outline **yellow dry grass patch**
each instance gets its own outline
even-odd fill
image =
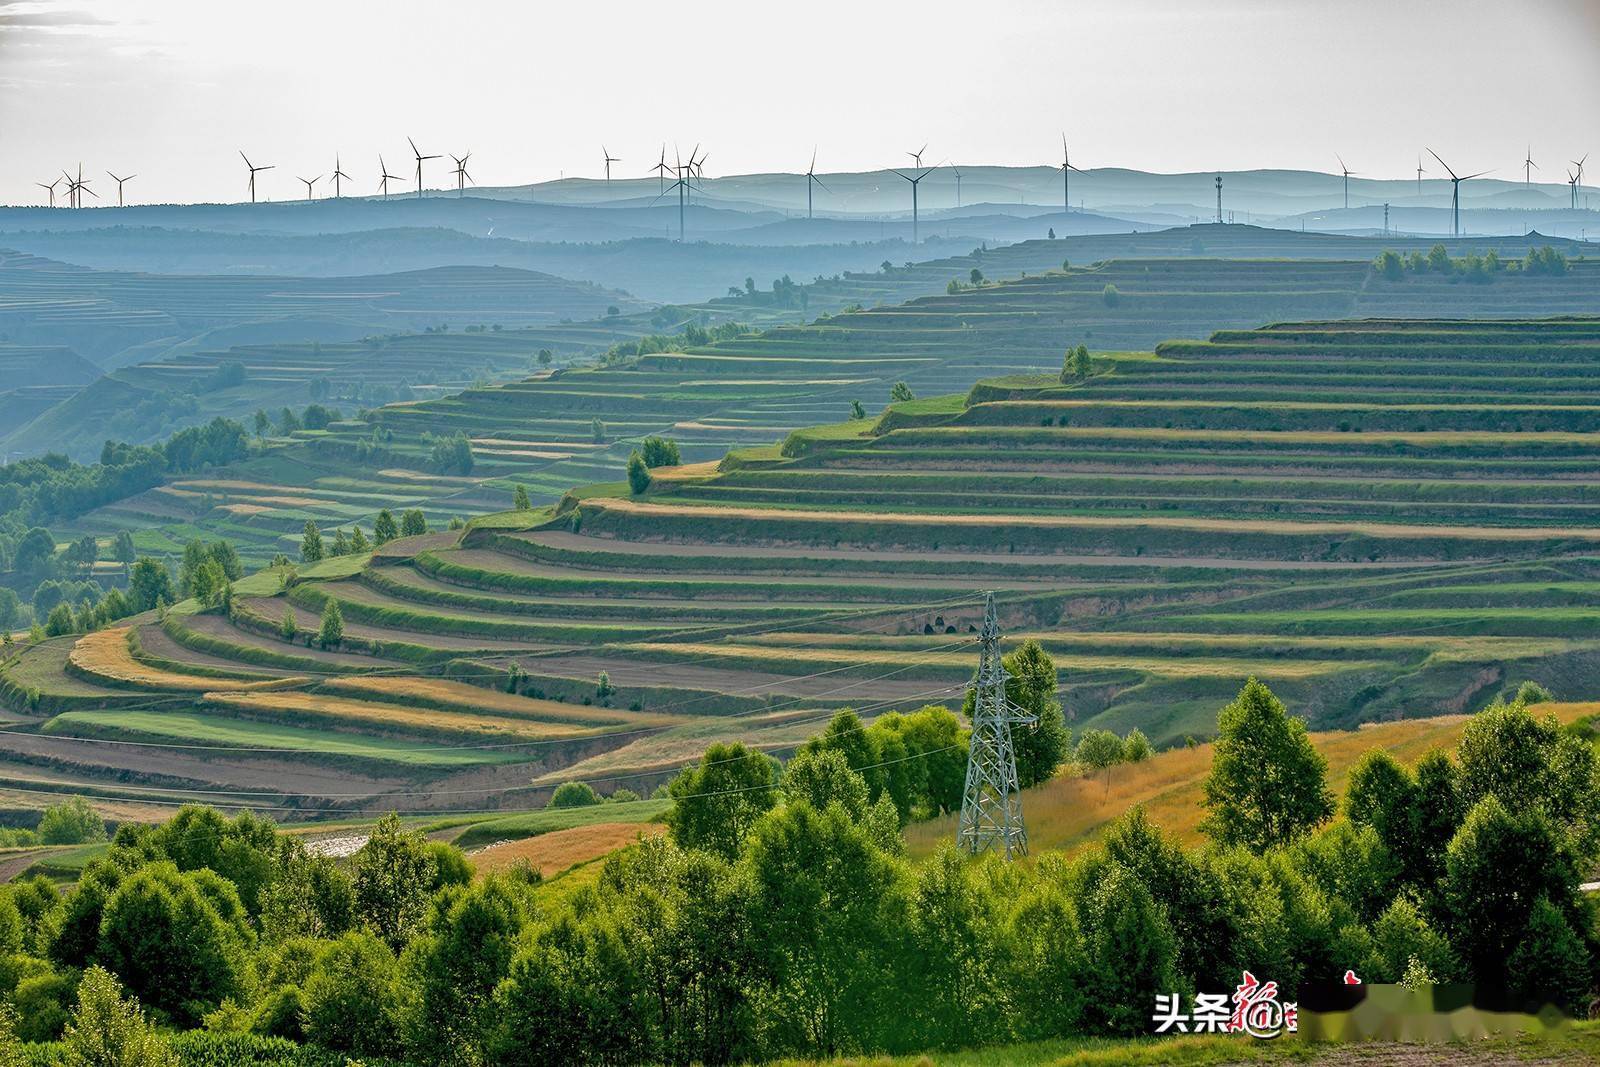
[[[471,854],[470,859],[478,873],[487,873],[508,867],[524,860],[547,879],[578,864],[590,862],[633,843],[642,836],[650,837],[665,833],[666,826],[660,824],[616,822],[595,824],[553,831],[530,838],[493,845]]]
[[[692,717],[613,709],[521,696],[452,680],[415,676],[353,676],[328,679],[322,686],[324,690],[383,699],[424,699],[448,704],[453,709],[469,712],[485,710],[505,715],[541,720],[548,719],[604,725],[675,725],[690,721]]]
[[[400,480],[466,485],[476,484],[476,480],[469,477],[444,475],[399,468],[387,468],[378,470],[377,474],[383,477]]]
[[[1211,768],[1213,747],[1210,743],[1161,752],[1144,763],[1114,767],[1109,774],[1081,777],[1065,774],[1023,793],[1023,809],[1031,848],[1075,851],[1097,839],[1106,826],[1136,805],[1141,805],[1152,822],[1187,846],[1202,842],[1199,826],[1204,817],[1203,783]],[[1470,716],[1460,715],[1363,725],[1358,730],[1315,732],[1309,736],[1328,761],[1328,783],[1336,797],[1343,795],[1350,772],[1365,751],[1382,748],[1399,761],[1409,765],[1434,748],[1453,751]],[[910,853],[923,856],[955,837],[956,817],[948,816],[907,827],[905,834]],[[1564,723],[1600,712],[1600,702],[1542,704],[1533,709],[1537,715],[1554,714]]]
[[[582,727],[501,717],[449,712],[329,696],[321,693],[295,692],[207,692],[202,699],[218,708],[257,713],[318,717],[337,723],[351,723],[425,730],[443,729],[480,734],[491,737],[544,739],[582,736],[592,731]]]
[[[715,475],[720,461],[707,461],[697,463],[685,464],[673,467],[660,467],[651,471],[652,479],[668,482],[680,482],[707,478]]]
[[[182,692],[235,692],[281,688],[305,683],[308,679],[296,677],[250,681],[189,675],[147,665],[134,659],[128,641],[131,627],[115,627],[86,634],[77,640],[68,656],[68,666],[76,672],[109,685]]]
[[[235,516],[249,516],[258,514],[269,513],[275,509],[269,507],[255,504],[234,503],[222,505],[221,509]]]
[[[1489,540],[1536,540],[1559,537],[1600,540],[1600,530],[1579,528],[1510,527],[1496,528],[1466,526],[1264,520],[1242,520],[1140,516],[1134,519],[1105,516],[1037,516],[1009,514],[1004,519],[1009,527],[1061,529],[1146,527],[1240,533],[1355,535],[1379,537],[1407,537],[1426,536]],[[994,518],[986,514],[924,514],[731,507],[716,504],[664,503],[616,498],[590,498],[584,503],[633,516],[665,515],[729,517],[751,519],[824,522],[836,525],[866,523],[906,525],[991,526]]]

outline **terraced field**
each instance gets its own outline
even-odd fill
[[[1600,685],[1600,435],[1600,318],[1542,320],[1339,320],[1239,330],[1098,358],[1087,380],[1011,374],[947,396],[893,405],[879,417],[797,431],[780,443],[735,449],[719,462],[660,470],[643,496],[610,482],[567,493],[558,505],[476,521],[464,533],[399,540],[368,560],[346,558],[240,590],[231,616],[175,609],[163,620],[25,649],[0,686],[18,720],[0,787],[23,765],[83,776],[134,800],[156,788],[217,788],[285,812],[405,805],[445,811],[523,806],[569,776],[644,793],[712,740],[734,736],[774,751],[796,744],[843,704],[868,713],[959,700],[973,667],[982,590],[997,590],[1008,642],[1034,636],[1056,657],[1074,724],[1142,729],[1161,745],[1205,735],[1245,677],[1260,676],[1319,728],[1468,711],[1525,678],[1578,698]],[[346,621],[340,648],[313,647],[318,618],[332,600]],[[117,761],[156,750],[183,760],[130,775]]]
[[[1365,261],[1225,261],[1190,259],[1112,261],[822,318],[810,325],[777,327],[684,351],[648,355],[608,366],[563,369],[554,374],[385,408],[314,433],[304,432],[269,456],[208,478],[174,484],[122,504],[87,522],[93,533],[127,525],[146,530],[143,547],[168,550],[198,530],[231,538],[255,561],[290,552],[307,517],[327,527],[367,521],[379,506],[421,507],[433,522],[502,509],[519,483],[537,500],[556,500],[572,485],[617,479],[640,437],[661,433],[679,441],[689,462],[718,459],[729,449],[774,441],[797,427],[837,421],[857,399],[875,414],[896,381],[906,381],[919,396],[966,390],[974,380],[1057,368],[1065,347],[1084,342],[1097,354],[1147,349],[1171,337],[1205,336],[1217,328],[1251,328],[1264,322],[1403,315],[1492,317],[1581,313],[1593,309],[1598,263],[1576,262],[1566,276],[1504,275],[1489,285],[1462,284],[1434,274],[1383,281]],[[1250,399],[1292,384],[1258,366],[1241,394],[1230,382],[1190,396],[1200,377],[1166,363],[1172,374],[1132,380],[1078,416],[1112,432],[1120,411],[1171,408],[1154,429],[1177,429],[1207,402],[1226,394],[1230,405],[1209,415],[1213,429],[1232,419],[1248,434]],[[1277,416],[1317,426],[1318,410],[1347,410],[1352,417],[1328,420],[1328,433],[1366,418],[1368,428],[1412,429],[1411,406],[1378,413],[1361,407],[1376,386],[1370,359],[1320,383],[1302,402],[1334,407],[1278,408]],[[476,460],[469,480],[426,473],[431,438],[458,432],[472,440]],[[1410,404],[1426,406],[1444,390],[1427,388],[1431,364],[1421,363],[1404,386]],[[1553,372],[1532,400],[1547,405],[1582,382]],[[1492,373],[1479,368],[1477,388],[1493,387]],[[1075,400],[1050,415],[1074,419]]]

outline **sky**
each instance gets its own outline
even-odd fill
[[[666,144],[707,149],[706,175],[805,169],[815,144],[820,172],[904,165],[905,151],[929,144],[927,162],[1054,164],[1065,131],[1076,164],[1174,172],[1265,167],[1337,170],[1336,154],[1365,177],[1409,177],[1425,144],[1458,167],[1516,178],[1527,146],[1551,180],[1565,181],[1564,163],[1600,144],[1600,0],[985,0],[839,0],[552,3],[541,0],[0,0],[0,203],[38,203],[45,194],[33,185],[81,164],[102,198],[116,192],[105,171],[139,175],[126,187],[130,203],[246,199],[242,151],[276,169],[261,176],[263,195],[282,200],[305,195],[295,178],[328,173],[339,155],[357,193],[375,192],[380,152],[396,175],[412,173],[408,135],[427,153],[472,153],[469,172],[482,185],[602,174],[602,144],[619,158],[614,174],[643,174]],[[446,160],[429,165],[430,187],[445,183]]]

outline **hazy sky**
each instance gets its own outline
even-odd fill
[[[709,148],[708,175],[804,167],[816,142],[819,171],[903,165],[903,151],[929,142],[929,162],[1053,163],[1065,128],[1078,164],[1172,171],[1279,166],[1336,170],[1335,151],[1363,175],[1407,177],[1424,142],[1461,167],[1515,177],[1527,143],[1552,179],[1563,161],[1600,146],[1600,0],[1075,0],[942,0],[585,2],[569,0],[0,0],[0,201],[33,203],[44,194],[32,185],[82,161],[102,196],[114,191],[104,171],[137,172],[129,200],[238,200],[246,195],[238,148],[278,168],[262,177],[264,192],[279,200],[304,195],[294,177],[327,173],[339,151],[359,193],[374,191],[380,150],[395,173],[410,173],[408,134],[427,152],[472,152],[471,173],[485,185],[599,173],[602,141],[622,160],[616,173],[643,173],[666,141]],[[429,185],[444,184],[445,168],[433,163]]]

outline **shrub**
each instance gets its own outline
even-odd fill
[[[628,480],[632,495],[641,495],[648,489],[651,483],[651,476],[642,456],[636,449],[630,456],[627,468]]]
[[[644,439],[641,446],[641,455],[647,468],[680,465],[682,461],[679,447],[675,441],[655,436],[651,436]]]
[[[72,797],[62,803],[47,807],[36,831],[44,844],[79,844],[103,841],[107,838],[104,822],[83,797]]]
[[[1121,295],[1116,285],[1109,283],[1104,286],[1102,293],[1102,301],[1106,307],[1117,307],[1120,303]]]
[[[602,803],[602,799],[592,786],[585,782],[565,782],[556,788],[546,807],[560,809],[590,806]]]
[[[896,381],[890,390],[890,401],[894,403],[907,402],[915,399],[915,394],[904,381]]]

